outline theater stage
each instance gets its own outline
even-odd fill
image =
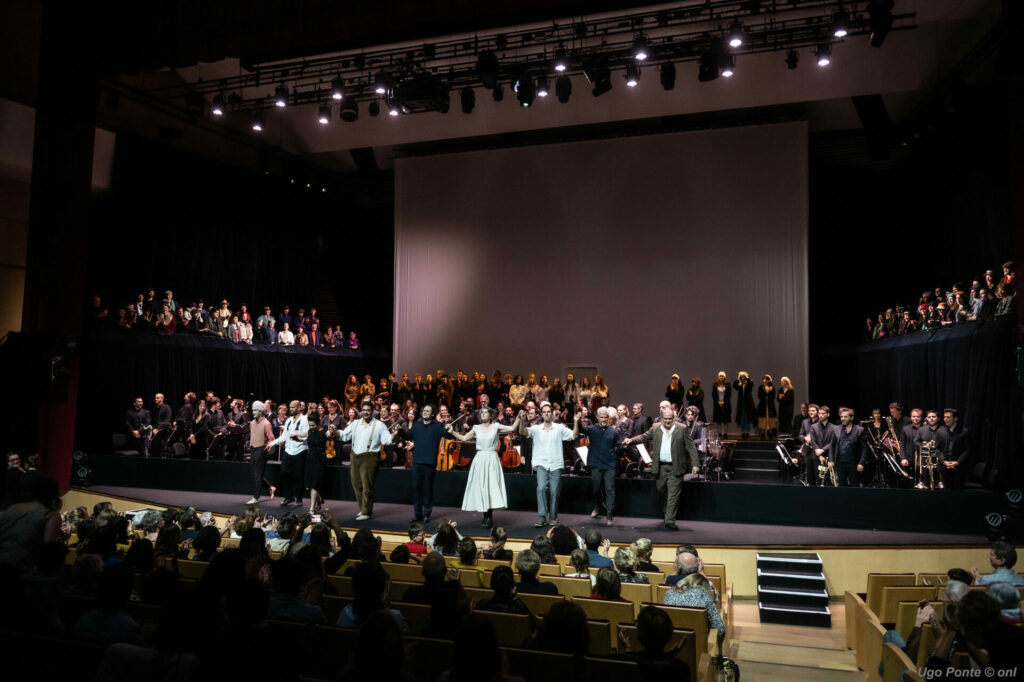
[[[613,542],[627,542],[644,535],[657,543],[689,542],[699,545],[927,546],[985,545],[986,513],[1004,510],[1003,496],[987,491],[929,491],[837,488],[806,488],[802,486],[734,483],[685,483],[678,531],[669,531],[661,525],[657,494],[652,480],[620,479],[617,483],[617,512],[614,527],[599,526]],[[239,513],[251,493],[251,468],[240,462],[178,460],[101,455],[92,457],[94,481],[89,491],[152,502],[164,506],[192,505],[224,514]],[[405,531],[411,516],[411,472],[400,468],[379,470],[374,518],[366,522],[354,522],[356,511],[347,466],[330,466],[324,494],[344,527],[368,526],[379,531]],[[495,521],[505,526],[511,537],[528,538],[537,533],[535,477],[525,474],[505,474],[510,510],[495,512]],[[436,474],[434,519],[446,515],[459,521],[460,530],[475,536],[486,536],[478,514],[460,510],[467,472],[453,471]],[[565,475],[560,498],[560,520],[580,530],[598,525],[590,517],[590,478]],[[283,508],[263,497],[266,512],[280,514]],[[268,465],[267,480],[278,480],[278,464]]]

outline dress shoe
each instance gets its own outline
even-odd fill
[[[673,530],[679,530],[679,529],[678,525],[674,522],[666,522],[664,525],[666,529]]]
[[[536,528],[541,528],[546,526],[547,525],[547,521],[545,517],[543,516],[538,517],[538,521],[534,524]]]

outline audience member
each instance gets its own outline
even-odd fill
[[[597,568],[608,566],[612,566],[612,562],[607,555],[610,545],[610,541],[603,538],[600,532],[595,529],[587,530],[585,538],[585,546],[589,556],[590,566]]]
[[[725,626],[715,603],[711,584],[704,576],[699,573],[699,560],[697,556],[688,552],[677,555],[676,564],[680,571],[681,579],[666,594],[664,603],[669,605],[686,606],[704,608],[707,613],[709,626],[716,629],[720,640],[725,636]]]
[[[618,574],[621,582],[632,583],[649,583],[649,579],[645,574],[636,572],[638,563],[635,551],[630,547],[621,547],[616,550],[614,558],[614,567]]]
[[[517,571],[521,578],[518,589],[518,593],[544,594],[555,595],[559,594],[557,586],[550,582],[541,582],[537,578],[541,563],[540,556],[532,550],[522,550],[518,555],[515,562]]]
[[[537,634],[535,643],[537,649],[550,652],[571,654],[580,659],[589,653],[589,632],[586,614],[580,606],[570,601],[554,604],[545,616]]]
[[[353,601],[344,608],[339,615],[336,624],[340,627],[360,628],[372,612],[381,612],[390,613],[404,633],[408,631],[408,627],[400,611],[390,609],[390,578],[378,562],[368,561],[358,565],[352,575]]]
[[[1017,560],[1017,554],[1013,544],[1003,541],[997,541],[992,546],[989,553],[990,564],[994,570],[991,574],[981,575],[977,568],[972,568],[972,572],[976,585],[986,585],[996,582],[1005,582],[1015,586],[1024,585],[1024,578],[1012,570]]]
[[[592,588],[596,583],[596,576],[590,572],[589,554],[586,550],[577,548],[570,553],[570,564],[575,571],[566,575],[567,577],[590,578]]]
[[[522,677],[507,674],[507,663],[498,645],[497,635],[492,621],[481,615],[472,613],[464,616],[455,633],[454,650],[459,653],[454,656],[452,669],[442,672],[439,682],[524,682]]]
[[[601,599],[611,601],[628,601],[621,597],[621,581],[618,573],[612,567],[603,567],[598,570],[592,593],[591,598]]]
[[[656,676],[660,679],[668,679],[684,682],[690,679],[689,667],[676,656],[686,640],[681,638],[678,643],[666,652],[666,648],[672,639],[673,631],[671,620],[664,611],[654,606],[648,605],[641,609],[636,619],[637,637],[643,649],[622,654],[623,659],[635,661],[646,674]],[[620,650],[627,648],[627,641],[624,636],[620,636]]]
[[[80,638],[107,643],[121,642],[138,643],[142,642],[142,631],[140,626],[126,611],[133,585],[133,572],[121,562],[106,568],[99,577],[97,593],[97,607],[83,614],[75,624],[75,635]]]

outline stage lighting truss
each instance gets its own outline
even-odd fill
[[[238,76],[150,88],[130,85],[130,77],[104,80],[103,88],[173,115],[191,91],[214,103],[209,110],[214,118],[230,120],[223,93],[231,93],[230,110],[251,118],[269,104],[274,107],[309,105],[311,118],[327,97],[340,103],[381,101],[405,114],[448,111],[450,94],[482,86],[500,101],[502,84],[510,84],[516,74],[532,74],[533,87],[515,101],[525,107],[534,103],[529,96],[544,97],[551,83],[560,102],[568,102],[572,79],[586,75],[596,97],[612,88],[611,74],[625,74],[628,84],[636,81],[640,64],[659,69],[664,90],[674,87],[673,69],[685,62],[698,62],[701,81],[722,77],[745,55],[771,52],[783,55],[789,68],[795,68],[801,49],[820,51],[826,40],[834,43],[829,50],[860,36],[876,46],[894,32],[915,28],[916,12],[894,13],[893,0],[792,0],[781,3],[754,3],[738,0],[684,0],[675,8],[602,15],[451,37],[410,48],[407,44],[248,65]],[[342,107],[342,118],[356,110]],[[730,57],[722,56],[722,44]]]

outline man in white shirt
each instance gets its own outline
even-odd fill
[[[350,473],[352,484],[359,510],[356,520],[361,521],[372,518],[375,484],[380,458],[381,448],[392,443],[390,431],[383,423],[373,417],[373,406],[369,401],[361,404],[360,418],[351,422],[345,430],[339,433],[339,437],[342,442],[352,442]]]
[[[519,433],[532,440],[532,467],[537,475],[537,494],[539,518],[535,524],[537,528],[557,524],[557,510],[561,471],[564,466],[563,449],[563,441],[572,441],[573,431],[563,424],[553,424],[553,409],[549,402],[543,402],[541,409],[542,423],[527,427],[525,420],[520,422]]]
[[[300,410],[300,401],[294,400],[289,403],[289,416],[281,429],[279,437],[271,443],[268,447],[284,443],[284,449],[280,469],[281,481],[279,486],[284,492],[284,500],[281,506],[301,506],[304,495],[304,484],[305,464],[308,447],[305,443],[309,426],[307,418]]]
[[[687,428],[676,421],[675,411],[671,403],[666,400],[660,403],[661,421],[643,434],[623,441],[624,445],[635,443],[651,443],[652,471],[656,479],[656,486],[665,509],[664,522],[665,527],[671,530],[677,530],[676,517],[683,485],[683,478],[689,469],[694,473],[699,472],[699,457]]]

